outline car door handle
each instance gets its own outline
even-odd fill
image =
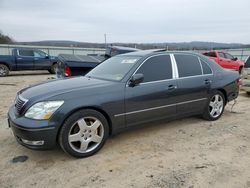
[[[168,90],[173,90],[177,88],[177,86],[175,85],[169,85],[168,88]]]
[[[19,58],[16,59],[21,60],[23,59],[19,57]]]
[[[204,82],[206,85],[211,84],[212,81],[208,79],[205,79]]]

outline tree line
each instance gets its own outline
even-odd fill
[[[10,44],[14,43],[14,40],[10,37],[6,35],[4,35],[0,30],[0,44]]]

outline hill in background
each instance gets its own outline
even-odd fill
[[[105,45],[104,43],[96,43],[78,42],[74,41],[54,40],[47,40],[49,41],[44,41],[24,42],[16,42],[16,44],[28,45],[49,46],[70,47],[94,48],[105,48],[106,45],[112,45],[129,47],[133,47],[141,49],[146,49],[163,48],[167,48],[170,50],[181,50],[200,49],[219,49],[240,48],[245,48],[250,47],[250,45],[248,45],[237,43],[224,43],[208,42],[196,41],[190,42],[170,43],[166,42],[162,43],[109,43]]]

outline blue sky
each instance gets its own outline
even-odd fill
[[[71,1],[65,0],[0,0],[0,29],[3,33],[11,36],[18,41],[62,40],[68,40],[92,42],[104,42],[104,33],[107,33],[107,42],[136,42],[140,43],[153,42],[179,42],[200,41],[223,42],[229,43],[234,42],[245,43],[250,43],[250,0],[244,0],[231,1],[225,0],[104,0],[75,0]]]

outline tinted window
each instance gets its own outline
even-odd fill
[[[201,61],[203,72],[203,74],[212,74],[212,70],[211,69],[208,65],[207,63],[202,60]]]
[[[223,58],[225,58],[224,53],[220,52],[218,52],[219,56]]]
[[[224,53],[226,59],[231,59],[231,61],[234,57],[231,55],[227,53]]]
[[[201,66],[198,57],[191,55],[181,55],[177,54],[176,56],[175,54],[175,59],[177,64],[179,75],[179,77],[183,77],[192,76],[201,75],[202,73]]]
[[[144,76],[144,80],[143,82],[157,81],[160,80],[171,79],[172,77],[172,71],[171,60],[169,55],[162,55],[158,56],[152,57],[151,58],[144,62],[144,64],[138,69],[137,73],[142,73]]]
[[[206,55],[204,56],[215,57],[216,57],[216,53],[214,52],[206,52],[202,54]]]
[[[34,56],[33,50],[19,50],[19,55],[22,56]]]
[[[250,55],[247,59],[244,67],[249,68],[250,68]]]

